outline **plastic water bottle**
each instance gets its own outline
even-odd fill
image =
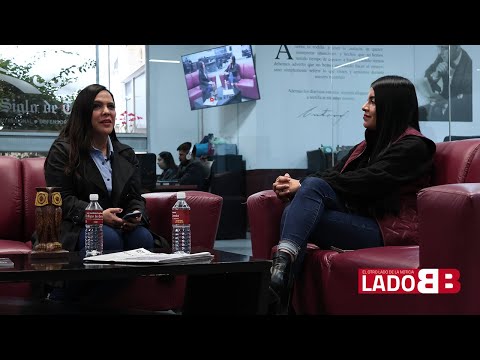
[[[191,251],[191,241],[190,218],[190,208],[186,201],[186,196],[185,192],[177,192],[177,200],[172,209],[172,253],[185,253],[189,254]]]
[[[98,194],[90,194],[90,201],[89,205],[85,208],[85,248],[86,256],[92,256],[99,255],[103,253],[103,210],[98,201]]]

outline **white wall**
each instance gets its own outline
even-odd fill
[[[149,107],[148,111],[149,127],[149,151],[157,154],[162,151],[171,151],[178,165],[177,146],[186,141],[199,142],[206,135],[213,132],[214,136],[225,138],[229,142],[237,144],[240,154],[247,158],[244,150],[251,147],[250,141],[256,137],[255,129],[245,130],[245,123],[256,124],[254,110],[255,102],[250,102],[194,111],[190,110],[188,96],[182,64],[147,62]],[[180,60],[182,55],[216,47],[219,45],[149,45],[147,49],[147,59]],[[255,156],[253,152],[248,152],[249,156]]]
[[[178,157],[177,146],[186,141],[195,142],[199,141],[200,115],[199,111],[191,111],[188,98],[182,63],[160,63],[148,61],[152,59],[175,60],[180,61],[182,55],[209,48],[212,46],[192,45],[147,45],[147,95],[149,99],[147,113],[149,134],[148,143],[149,151],[157,154],[162,151],[170,151],[178,163]]]
[[[255,107],[255,117],[248,118],[256,124],[245,123],[244,127],[252,130],[252,135],[257,138],[249,143],[252,148],[241,150],[246,156],[250,168],[307,168],[306,151],[315,149],[322,145],[336,146],[353,145],[362,140],[364,131],[361,107],[366,100],[371,82],[383,75],[400,75],[408,78],[415,84],[423,76],[426,69],[434,60],[437,54],[436,46],[432,45],[419,46],[407,45],[402,46],[342,45],[331,46],[311,45],[299,46],[287,45],[291,59],[287,55],[285,47],[280,45],[256,46],[256,65],[261,96]],[[480,66],[480,46],[462,46],[469,54],[473,62],[473,122],[420,122],[421,130],[435,141],[441,141],[449,134],[450,128],[452,135],[480,135],[480,122],[476,115],[480,106],[478,85]],[[345,66],[335,67],[368,56],[366,60]],[[420,106],[427,101],[418,93]]]

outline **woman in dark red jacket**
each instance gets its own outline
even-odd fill
[[[271,288],[282,304],[282,310],[286,308],[295,273],[300,269],[307,242],[314,239],[321,239],[317,244],[321,249],[333,246],[344,249],[355,249],[388,245],[418,244],[416,201],[416,192],[429,185],[435,150],[434,142],[422,135],[419,128],[417,95],[414,86],[409,80],[398,76],[383,76],[372,83],[367,101],[362,108],[364,114],[365,140],[358,144],[334,167],[320,173],[313,174],[301,180],[292,179],[288,174],[278,177],[273,184],[273,190],[282,201],[291,201],[284,210],[281,223],[281,236],[277,251],[273,256]]]

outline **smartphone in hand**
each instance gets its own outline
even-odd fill
[[[141,212],[138,210],[134,210],[136,211],[130,212],[126,214],[121,218],[124,220],[128,220],[128,219],[137,217],[141,216]]]

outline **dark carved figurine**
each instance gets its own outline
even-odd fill
[[[50,252],[62,250],[62,246],[59,240],[60,225],[62,220],[62,198],[58,187],[37,187],[35,203],[36,208],[35,212],[36,226],[36,230],[38,238],[38,243],[34,246],[34,251],[43,251]]]

